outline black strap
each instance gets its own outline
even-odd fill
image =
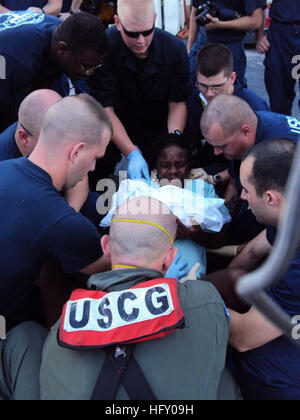
[[[102,401],[103,400],[113,400],[115,399],[121,383],[122,382],[126,390],[130,400],[156,400],[154,395],[140,367],[133,356],[133,345],[129,345],[124,350],[124,354],[116,358],[116,347],[105,349],[106,353],[106,358],[102,369],[99,376],[92,396],[92,400]]]
[[[140,367],[135,359],[133,354],[129,361],[128,366],[124,374],[122,381],[125,388],[130,399],[131,400],[140,400],[155,401],[156,398],[151,389],[146,378],[145,377]]]

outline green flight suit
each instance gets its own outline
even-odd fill
[[[40,395],[39,376],[42,353],[43,345],[48,333],[48,331],[40,325],[33,322],[27,322],[17,326],[8,333],[6,340],[0,340],[0,400],[40,400]]]
[[[178,330],[164,338],[137,344],[134,350],[134,355],[144,374],[157,400],[197,400],[240,399],[236,386],[227,370],[223,376],[230,325],[230,322],[222,300],[215,288],[209,283],[201,281],[189,281],[184,284],[178,284],[178,294],[185,319],[185,328]],[[48,337],[44,347],[40,374],[41,392],[41,398],[45,400],[90,400],[106,355],[103,349],[78,351],[62,348],[57,343],[57,331],[59,327],[58,322]],[[153,270],[141,269],[121,270],[100,274],[89,279],[89,286],[96,285],[97,289],[110,292],[129,289],[139,283],[150,279],[161,278],[161,274]],[[127,400],[128,396],[122,384],[117,393],[116,400]],[[219,388],[220,380],[225,393]]]

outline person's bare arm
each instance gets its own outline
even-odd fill
[[[205,29],[209,31],[209,30],[224,29],[240,31],[244,31],[246,32],[251,30],[255,30],[261,27],[264,19],[264,12],[262,8],[257,8],[251,15],[247,16],[240,17],[240,18],[228,21],[221,21],[220,19],[210,16],[212,15],[207,15],[211,22],[205,25]]]
[[[89,191],[89,185],[88,176],[82,181],[77,183],[76,186],[70,189],[65,192],[65,197],[70,207],[72,207],[75,211],[80,212],[82,208],[88,197]]]
[[[41,8],[33,7],[29,7],[29,10],[40,13],[42,13],[44,10],[45,14],[46,14],[54,16],[58,16],[61,11],[62,7],[62,1],[64,0],[48,0],[47,4],[43,7],[43,11]]]
[[[71,10],[75,13],[77,13],[78,12],[83,0],[73,0],[71,7]]]
[[[187,107],[186,102],[180,102],[178,103],[170,101],[169,104],[168,125],[168,130],[170,134],[176,130],[180,130],[183,133],[186,126],[187,120]]]
[[[107,113],[111,120],[113,127],[113,135],[112,140],[115,144],[121,151],[126,157],[135,150],[136,150],[136,147],[132,142],[128,135],[124,126],[115,113],[114,108],[112,107],[107,107],[105,109]]]
[[[256,50],[261,54],[265,54],[269,51],[270,47],[270,42],[269,42],[264,30],[265,24],[265,19],[264,17],[262,24],[256,31]]]
[[[10,10],[1,5],[0,6],[0,13],[6,13],[10,11]]]
[[[198,26],[196,20],[196,8],[194,7],[192,7],[190,19],[189,36],[187,46],[187,50],[189,54],[190,52],[192,47],[197,37],[198,30]]]
[[[93,263],[84,268],[80,270],[80,273],[87,275],[92,275],[103,272],[110,271],[111,269],[111,262],[110,258],[109,258],[104,255],[102,257]]]
[[[72,13],[78,13],[80,11],[80,7],[82,3],[82,0],[73,0],[72,4],[71,5],[71,9]],[[61,20],[66,20],[68,17],[72,16],[71,15],[70,11],[62,13],[59,16]]]
[[[249,312],[245,314],[238,314],[237,312],[230,310],[231,328],[229,342],[230,345],[240,352],[244,352],[256,349],[278,338],[284,334],[253,307]]]
[[[271,251],[272,247],[268,241],[266,235],[266,230],[262,232],[250,242],[249,242],[238,256],[233,260],[229,266],[229,268],[241,268],[249,272],[254,270],[264,261]]]

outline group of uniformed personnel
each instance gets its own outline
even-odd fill
[[[75,13],[82,2],[43,1],[19,2],[0,0],[0,56],[4,57],[5,71],[0,83],[0,196],[1,203],[0,314],[6,318],[8,335],[0,342],[0,399],[241,399],[241,392],[245,399],[300,399],[299,353],[288,339],[253,308],[244,307],[235,293],[235,284],[241,275],[258,267],[272,250],[284,204],[284,193],[300,132],[300,122],[291,115],[295,83],[291,75],[291,59],[299,47],[300,9],[295,0],[274,0],[271,9],[272,25],[266,38],[263,33],[263,15],[267,0],[215,0],[217,14],[208,9],[206,0],[193,1],[188,51],[181,40],[155,26],[156,16],[153,0],[119,0],[115,25],[106,31],[97,17],[87,13]],[[229,203],[242,199],[230,225],[218,234],[210,235],[193,228],[184,228],[185,235],[202,245],[216,248],[229,244],[235,253],[231,264],[196,281],[174,246],[178,230],[183,228],[163,203],[145,198],[135,199],[120,206],[114,215],[109,235],[101,236],[98,231],[99,215],[95,214],[97,181],[112,176],[122,153],[127,159],[129,178],[151,182],[148,162],[154,140],[161,135],[182,136],[184,132],[194,152],[194,165],[204,168],[205,179],[210,181]],[[246,60],[243,37],[250,28],[258,32],[258,51],[266,53],[266,82],[271,107],[247,87],[245,78]],[[292,317],[300,313],[300,260],[297,254],[285,278],[268,293]],[[180,153],[170,156],[164,156],[167,177],[174,179],[182,164]],[[75,280],[80,285],[89,278],[87,290],[74,290]],[[228,343],[233,347],[230,365],[226,360]],[[77,95],[69,95],[73,87]]]

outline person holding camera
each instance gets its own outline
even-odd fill
[[[263,23],[264,15],[264,9],[266,6],[266,0],[193,0],[190,31],[188,46],[188,50],[190,57],[190,68],[193,80],[195,79],[196,56],[202,47],[208,43],[214,42],[226,44],[232,52],[234,59],[234,70],[237,74],[237,80],[243,85],[245,85],[246,57],[243,41],[245,35],[247,31],[259,29]],[[197,35],[198,28],[200,28],[198,36]]]

